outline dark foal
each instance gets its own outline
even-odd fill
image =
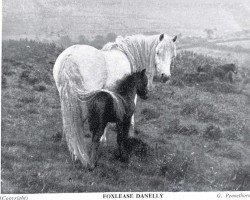
[[[118,84],[114,92],[106,90],[100,90],[95,92],[87,97],[88,119],[90,130],[92,134],[92,140],[90,162],[90,169],[93,169],[95,167],[97,160],[97,154],[100,142],[100,139],[104,132],[107,123],[116,123],[117,129],[117,141],[118,145],[119,155],[122,161],[128,161],[128,152],[126,149],[131,118],[134,113],[135,109],[135,105],[134,101],[136,93],[142,99],[148,99],[148,79],[146,75],[146,71],[145,69],[139,72],[136,72],[123,78]],[[87,98],[83,95],[78,98],[83,101]]]
[[[216,66],[208,65],[200,66],[197,68],[197,72],[199,73],[203,72],[204,73],[210,74],[213,78],[218,78],[222,81],[223,80],[227,80],[231,83],[233,83],[233,73],[237,74],[237,70],[235,64],[231,63],[229,64],[222,65]]]

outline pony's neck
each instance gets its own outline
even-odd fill
[[[134,36],[129,36],[117,42],[118,47],[117,48],[124,53],[125,53],[129,60],[131,65],[132,65],[132,72],[139,71],[146,68],[149,73],[154,67],[155,49],[158,43],[158,41],[159,35],[147,36],[140,35],[136,35]]]

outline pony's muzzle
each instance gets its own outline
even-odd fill
[[[169,80],[169,76],[168,76],[165,74],[161,74],[161,82],[165,83]]]

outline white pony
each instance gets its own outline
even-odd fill
[[[113,43],[109,43],[100,50],[87,45],[75,45],[68,48],[60,54],[55,63],[53,70],[53,76],[60,96],[63,124],[63,128],[69,150],[77,158],[86,166],[89,162],[89,157],[86,151],[85,141],[83,129],[87,114],[85,106],[80,105],[78,97],[78,93],[88,93],[95,90],[106,89],[112,91],[115,87],[117,81],[121,79],[126,75],[139,70],[147,68],[147,74],[149,81],[149,87],[153,87],[153,79],[154,75],[158,76],[162,82],[166,82],[171,75],[170,70],[171,61],[176,55],[176,47],[174,43],[177,37],[172,38],[164,33],[159,35],[147,36],[139,35],[129,36],[124,38],[120,37]]]

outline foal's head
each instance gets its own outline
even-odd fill
[[[140,98],[145,99],[149,98],[148,97],[148,79],[146,75],[146,69],[142,69],[144,70],[138,72],[132,73],[132,74],[125,77],[121,80],[119,82],[116,89],[116,92],[124,96],[128,96],[135,95],[135,92]]]

